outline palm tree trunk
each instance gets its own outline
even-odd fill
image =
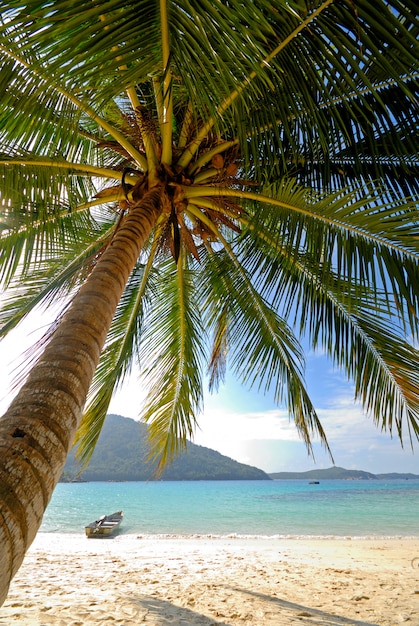
[[[140,204],[130,211],[89,277],[77,294],[50,341],[16,397],[0,421],[0,607],[6,598],[9,586],[38,530],[56,484],[59,479],[78,427],[94,372],[119,300],[144,244],[161,212],[161,189],[155,188],[146,194]]]

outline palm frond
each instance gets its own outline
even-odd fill
[[[330,452],[325,434],[306,390],[303,375],[304,362],[302,350],[290,327],[257,292],[252,283],[252,279],[236,261],[230,248],[226,245],[226,251],[215,254],[209,254],[202,279],[207,288],[202,293],[203,307],[207,327],[214,329],[215,342],[219,340],[221,326],[224,348],[227,352],[231,369],[241,381],[251,387],[256,384],[266,392],[273,390],[274,402],[286,405],[309,452],[312,453],[311,441],[313,435],[318,435],[326,449]],[[220,373],[213,369],[212,376],[219,377]]]
[[[3,286],[11,287],[13,281],[26,281],[24,288],[30,290],[31,279],[37,282],[36,276],[39,266],[46,275],[53,276],[53,272],[61,272],[57,268],[68,267],[69,263],[77,268],[81,257],[88,258],[104,245],[106,234],[115,221],[102,219],[100,223],[91,219],[90,215],[83,212],[74,215],[65,210],[64,215],[52,216],[48,219],[30,224],[29,219],[19,228],[5,230],[0,238],[0,275]]]
[[[226,192],[227,197],[235,195],[254,200],[259,204],[247,206],[248,215],[253,215],[251,229],[274,234],[281,247],[285,245],[290,259],[305,251],[312,254],[312,264],[317,263],[320,271],[319,278],[326,281],[328,272],[337,272],[345,280],[352,279],[362,285],[369,285],[372,293],[385,288],[387,298],[397,302],[400,316],[410,320],[410,331],[416,335],[418,331],[419,291],[417,267],[419,252],[417,235],[418,219],[415,202],[380,202],[380,188],[346,190],[321,196],[300,188],[291,181],[265,187],[265,194],[238,190]],[[240,221],[250,223],[245,213]],[[206,192],[215,194],[215,190]]]
[[[19,266],[20,275],[7,283],[7,292],[3,295],[0,313],[0,336],[4,336],[15,327],[38,305],[49,306],[58,300],[65,299],[79,286],[90,272],[99,255],[109,240],[109,223],[103,222],[101,227],[90,222],[72,220],[72,227],[78,224],[77,237],[72,240],[68,236],[62,243],[52,228],[48,234],[48,241],[44,244],[34,243],[33,247],[25,248],[28,242],[32,243],[32,237],[26,233],[12,234],[1,239],[1,259],[5,259],[2,269],[5,283],[10,265],[15,264]],[[44,227],[40,234],[32,235],[44,241]],[[49,240],[51,240],[51,247],[46,251]]]
[[[160,264],[158,292],[154,298],[144,331],[144,339],[140,353],[140,360],[144,364],[143,371],[144,380],[148,393],[143,418],[149,425],[149,434],[151,445],[151,460],[158,460],[157,470],[161,469],[181,449],[186,445],[187,438],[192,436],[197,412],[202,403],[202,365],[204,356],[205,332],[198,314],[196,289],[184,253],[181,253],[177,266],[170,260]]]
[[[319,262],[316,250],[301,249],[290,254],[288,238],[277,235],[271,220],[263,227],[259,219],[258,229],[251,228],[243,235],[248,241],[241,250],[243,262],[260,292],[266,294],[273,306],[284,312],[287,318],[294,318],[294,324],[316,349],[319,342],[338,367],[342,367],[350,379],[355,380],[355,395],[372,415],[375,421],[391,432],[395,429],[402,440],[402,424],[406,425],[410,437],[418,434],[419,396],[417,392],[418,352],[407,339],[400,321],[401,313],[398,307],[388,299],[388,294],[381,284],[381,276],[372,274],[376,282],[366,280],[362,264],[358,277],[350,272],[346,277],[340,266],[337,273],[324,256],[324,262]],[[417,333],[417,314],[411,314],[412,327]],[[416,297],[418,292],[413,287],[412,292]],[[278,223],[284,221],[278,217]]]
[[[19,45],[6,29],[9,36],[8,47],[0,46],[0,60],[6,65],[8,70],[5,74],[7,80],[0,100],[4,114],[0,119],[0,131],[7,139],[30,149],[36,144],[40,154],[45,154],[45,147],[51,156],[51,147],[56,143],[50,141],[52,131],[63,140],[67,132],[70,144],[82,125],[82,120],[88,118],[106,135],[117,141],[127,154],[146,171],[146,160],[143,155],[116,126],[111,124],[99,111],[91,106],[92,97],[89,92],[80,96],[56,77],[51,66],[45,72],[44,65],[46,60],[42,54],[40,59],[34,59],[31,53],[29,61],[24,55],[24,47]],[[18,113],[12,117],[13,123],[9,123],[10,113],[16,109]],[[28,118],[34,120],[33,124],[27,125]],[[17,92],[19,100],[15,101]],[[69,120],[74,120],[70,126]]]

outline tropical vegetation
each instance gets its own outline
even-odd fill
[[[147,436],[148,426],[141,422],[113,414],[108,414],[87,468],[78,461],[76,447],[69,453],[60,482],[85,481],[147,481],[162,480],[167,481],[202,480],[269,480],[269,476],[260,469],[236,461],[209,448],[187,441],[184,450],[156,476],[153,465],[148,461],[149,447]]]
[[[414,0],[125,0],[47,0],[0,2],[0,278],[3,290],[0,331],[3,337],[36,308],[62,302],[62,311],[42,343],[42,352],[0,423],[0,602],[35,535],[76,434],[81,457],[87,461],[98,438],[112,394],[138,362],[147,399],[141,415],[149,424],[152,450],[162,467],[192,434],[201,408],[205,375],[212,390],[223,381],[227,366],[243,383],[271,392],[276,402],[285,404],[309,450],[314,436],[329,445],[305,386],[302,342],[329,355],[354,383],[355,395],[378,426],[412,443],[419,436],[418,333],[418,129],[419,20]]]

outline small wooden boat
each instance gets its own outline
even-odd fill
[[[120,525],[123,519],[123,513],[121,510],[110,515],[105,516],[105,515],[85,526],[85,530],[87,537],[93,537],[108,536],[115,532],[115,531]]]

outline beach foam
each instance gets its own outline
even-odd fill
[[[88,539],[82,535],[39,533],[11,586],[8,598],[0,612],[0,625],[39,626],[103,626],[119,624],[124,626],[147,625],[239,626],[336,625],[393,626],[400,623],[419,625],[419,539],[309,539],[209,537],[161,537],[123,534],[109,539]]]

